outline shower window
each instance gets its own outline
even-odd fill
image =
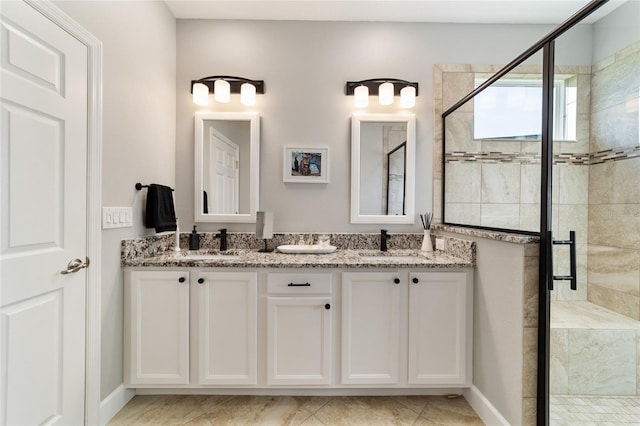
[[[542,114],[542,76],[518,75],[512,75],[507,78],[500,80],[477,95],[474,100],[474,139],[507,140],[540,140],[540,118]],[[562,140],[567,141],[576,139],[577,103],[577,80],[576,75],[557,75],[554,84],[554,140]],[[488,79],[476,76],[475,81],[475,87],[479,86]]]

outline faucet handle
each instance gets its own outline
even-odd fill
[[[218,230],[222,235],[225,235],[227,232],[227,228],[222,228]]]

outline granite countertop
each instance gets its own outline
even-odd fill
[[[244,268],[391,268],[465,268],[474,267],[474,260],[455,256],[439,250],[433,252],[425,253],[415,249],[405,250],[396,249],[383,252],[376,250],[362,250],[340,249],[330,254],[286,254],[276,251],[269,253],[248,249],[222,251],[204,251],[191,252],[183,250],[179,255],[169,252],[154,256],[140,256],[124,258],[122,264],[129,267],[199,267]],[[235,257],[223,259],[202,259],[184,258],[189,254],[203,255],[212,254],[218,254]],[[366,259],[362,256],[373,256],[373,259]]]
[[[521,233],[501,231],[480,229],[471,227],[466,227],[451,225],[439,224],[435,224],[432,226],[432,230],[452,233],[456,234],[482,238],[518,244],[539,244],[540,239],[538,235],[526,235]]]

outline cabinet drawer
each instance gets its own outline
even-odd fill
[[[332,278],[332,273],[306,273],[272,273],[268,274],[268,294],[331,294]]]

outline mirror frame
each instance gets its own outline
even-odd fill
[[[415,114],[409,113],[387,114],[376,114],[352,113],[351,132],[351,223],[370,224],[415,224],[415,155],[416,133],[416,119]],[[405,202],[405,215],[360,215],[360,152],[361,124],[367,122],[391,122],[406,123],[407,127],[406,155]]]
[[[256,212],[259,208],[259,165],[260,151],[259,143],[260,139],[259,114],[255,112],[195,112],[194,142],[194,212],[195,222],[256,223]],[[249,191],[249,213],[231,214],[204,214],[202,205],[203,199],[201,195],[203,191],[203,148],[204,120],[237,121],[250,121],[250,132]]]

